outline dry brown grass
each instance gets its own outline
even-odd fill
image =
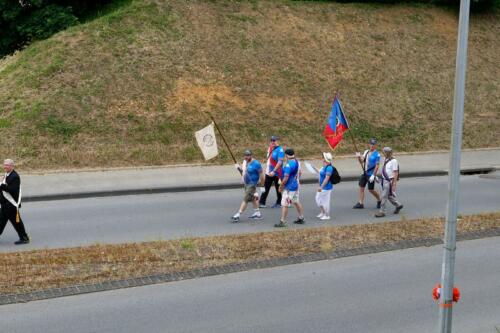
[[[236,152],[250,146],[262,158],[268,135],[277,133],[304,158],[328,148],[320,135],[334,90],[341,90],[345,110],[357,135],[363,139],[373,135],[400,151],[430,150],[448,148],[450,135],[457,15],[450,10],[431,6],[353,4],[283,1],[165,1],[135,0],[129,5],[103,17],[61,33],[48,40],[35,43],[22,52],[0,61],[0,134],[3,138],[0,155],[14,157],[27,169],[97,166],[153,165],[200,161],[202,157],[195,145],[193,131],[207,124],[206,109],[214,113]],[[498,14],[472,16],[471,21],[464,146],[469,148],[500,146],[500,22]],[[349,144],[342,144],[339,153],[353,151]],[[229,155],[224,152],[218,162],[228,161]]]
[[[429,219],[347,226],[300,229],[237,235],[193,238],[132,244],[110,245],[97,245],[86,247],[46,250],[0,254],[0,293],[16,293],[79,284],[121,279],[160,273],[175,272],[198,268],[253,261],[258,260],[342,249],[349,249],[364,246],[378,245],[405,240],[440,237],[443,233],[443,219]],[[500,228],[500,213],[465,216],[459,220],[458,233]]]

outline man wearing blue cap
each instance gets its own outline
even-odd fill
[[[380,160],[380,153],[376,150],[377,142],[375,138],[371,138],[369,142],[369,149],[365,150],[361,156],[360,152],[356,152],[356,156],[363,167],[364,172],[360,177],[358,182],[359,188],[359,192],[358,201],[353,207],[353,209],[364,209],[365,189],[366,185],[368,185],[368,189],[371,194],[376,198],[377,202],[377,208],[380,209],[381,203],[380,195],[375,189],[375,178],[379,168]]]
[[[277,197],[276,203],[272,206],[273,208],[280,207],[281,202],[282,198],[282,194],[278,191],[279,187],[279,182],[282,177],[283,164],[284,156],[284,150],[279,144],[279,139],[277,136],[273,135],[270,140],[270,145],[268,149],[267,160],[267,165],[265,175],[264,191],[261,195],[259,203],[261,208],[266,208],[266,200],[269,193],[270,189],[273,184],[275,188]]]
[[[237,169],[241,171],[244,185],[244,195],[238,212],[231,217],[231,221],[235,223],[240,221],[240,216],[247,207],[248,203],[252,203],[254,208],[254,213],[249,217],[256,220],[263,219],[258,204],[259,195],[257,189],[257,185],[262,186],[264,179],[262,166],[261,166],[260,162],[252,157],[252,152],[247,149],[244,153],[244,160],[241,167],[237,164],[235,165]]]

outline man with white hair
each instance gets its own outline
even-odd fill
[[[381,185],[382,183],[381,204],[380,211],[374,215],[378,218],[385,216],[386,206],[387,200],[396,207],[394,213],[394,214],[398,214],[403,207],[403,205],[396,200],[396,190],[397,182],[399,179],[399,168],[398,161],[393,157],[393,153],[392,148],[388,147],[384,147],[383,151],[385,158],[384,163],[382,167],[382,178]]]
[[[17,245],[30,243],[30,241],[19,213],[19,209],[21,206],[21,181],[19,175],[14,169],[14,161],[11,159],[5,159],[3,165],[5,175],[1,184],[0,185],[0,203],[1,207],[0,212],[0,235],[2,234],[6,225],[7,221],[10,221],[19,236],[19,240],[14,243]]]

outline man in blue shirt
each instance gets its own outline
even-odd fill
[[[279,144],[279,139],[277,136],[273,135],[270,140],[270,145],[268,149],[267,158],[264,189],[265,189],[261,196],[259,204],[261,208],[266,208],[266,200],[268,195],[271,187],[274,183],[275,190],[276,188],[277,199],[276,203],[272,206],[273,208],[280,207],[282,197],[280,192],[278,191],[279,187],[279,181],[282,177],[282,169],[284,157],[284,150]]]
[[[381,204],[380,194],[375,190],[375,178],[379,168],[380,160],[380,153],[376,150],[377,142],[375,138],[371,138],[369,142],[369,149],[365,150],[362,155],[357,151],[356,156],[363,167],[364,173],[360,176],[358,186],[359,184],[359,189],[358,202],[352,207],[355,209],[364,209],[365,189],[366,185],[368,184],[368,189],[371,194],[376,198],[377,202],[377,208],[381,209],[380,208]]]
[[[303,214],[303,208],[299,201],[299,188],[300,186],[299,179],[301,175],[300,165],[298,161],[296,160],[293,149],[289,148],[285,150],[285,161],[283,171],[283,179],[279,188],[279,190],[282,194],[282,210],[280,222],[274,225],[276,227],[286,227],[286,220],[288,213],[288,209],[291,204],[293,204],[297,210],[298,214],[298,218],[293,222],[297,224],[304,224],[305,222]]]
[[[244,153],[244,160],[241,168],[237,163],[236,166],[242,173],[242,177],[244,185],[244,196],[238,212],[234,215],[233,215],[231,219],[233,223],[239,222],[240,216],[246,208],[249,202],[252,202],[254,209],[254,213],[249,217],[252,219],[263,219],[258,205],[259,196],[257,190],[257,185],[262,186],[264,181],[263,170],[260,162],[252,157],[252,152],[247,149]]]

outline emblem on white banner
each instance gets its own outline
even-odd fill
[[[218,155],[218,149],[215,135],[214,126],[213,121],[211,124],[204,128],[194,133],[198,144],[204,156],[205,160],[210,160]]]

